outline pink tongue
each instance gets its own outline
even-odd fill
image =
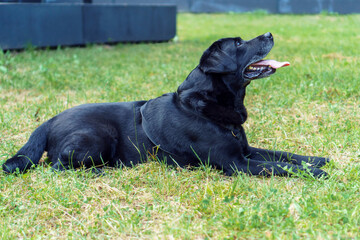
[[[258,65],[265,66],[270,66],[275,69],[287,66],[291,65],[290,64],[289,62],[280,62],[273,60],[263,60],[259,61],[255,63],[251,64],[251,66],[260,66]]]

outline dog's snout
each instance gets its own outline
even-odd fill
[[[269,32],[268,32],[264,34],[264,38],[265,37],[272,39],[273,39],[273,37],[271,33]]]

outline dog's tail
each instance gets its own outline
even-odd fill
[[[37,128],[31,135],[27,143],[12,157],[7,160],[2,166],[3,171],[7,173],[13,173],[17,171],[17,168],[20,173],[25,171],[30,168],[34,165],[37,165],[45,150],[47,143],[47,137],[50,123],[51,122],[47,121]]]

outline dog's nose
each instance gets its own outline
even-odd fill
[[[269,32],[268,32],[264,34],[264,38],[265,37],[272,39],[273,37],[271,33]]]

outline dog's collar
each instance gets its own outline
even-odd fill
[[[162,147],[160,143],[158,142],[153,138],[151,132],[150,134],[149,124],[147,121],[145,116],[144,115],[144,111],[146,107],[147,103],[144,104],[144,105],[140,107],[140,112],[142,120],[142,129],[143,129],[145,134],[152,144],[159,149],[173,157],[180,158],[178,155]]]
[[[232,136],[236,138],[236,139],[240,139],[241,137],[241,133],[239,129],[233,129],[235,130],[231,130],[231,132]]]

